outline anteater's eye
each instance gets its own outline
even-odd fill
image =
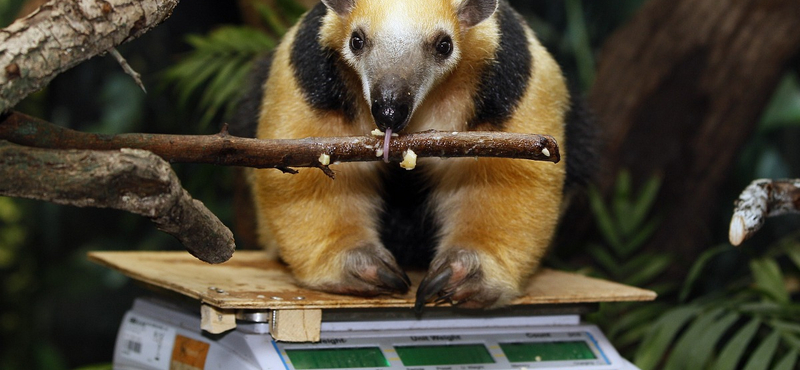
[[[352,52],[356,53],[363,49],[365,45],[365,41],[364,40],[357,32],[353,32],[350,39],[350,43],[349,44]]]
[[[452,53],[453,47],[452,40],[450,36],[444,36],[437,42],[435,47],[436,51],[440,56],[444,57],[448,57]]]

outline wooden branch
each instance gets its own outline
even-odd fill
[[[788,180],[778,180],[760,179],[754,181],[744,189],[735,204],[734,212],[730,222],[729,237],[731,244],[737,246],[757,232],[763,226],[766,218],[791,213],[800,213],[800,179]]]
[[[0,140],[0,195],[36,199],[62,204],[84,207],[114,208],[149,217],[159,229],[176,237],[192,255],[208,263],[219,263],[227,261],[232,255],[235,247],[232,232],[200,202],[194,199],[185,191],[168,163],[147,151],[132,149],[124,149],[117,151],[55,150],[24,147]]]
[[[109,49],[109,54],[118,62],[125,73],[131,77],[134,81],[142,90],[146,95],[147,91],[141,79],[141,75],[133,69],[127,61],[115,48]]]
[[[139,36],[168,18],[179,0],[52,0],[30,15],[17,21],[5,29],[0,30],[0,112],[7,110],[29,94],[44,87],[58,74],[98,54],[104,53],[116,46]]]
[[[377,152],[382,146],[383,137],[368,136],[352,137],[327,137],[290,140],[261,140],[231,136],[225,129],[217,135],[191,135],[130,134],[108,135],[85,133],[63,128],[23,114],[14,112],[0,121],[0,139],[27,146],[56,149],[114,150],[122,148],[132,148],[148,150],[171,162],[184,162],[280,169],[286,170],[292,167],[316,167],[329,172],[328,166],[320,162],[321,154],[328,154],[330,162],[376,161],[381,159]],[[505,133],[501,132],[424,132],[397,136],[391,140],[389,160],[396,162],[403,161],[403,151],[411,149],[420,157],[503,157],[556,162],[560,160],[559,148],[554,138],[546,135]]]

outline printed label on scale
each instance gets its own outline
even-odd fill
[[[169,370],[173,344],[176,335],[175,329],[161,323],[134,315],[129,315],[126,319],[125,325],[121,328],[120,340],[117,345],[119,349],[118,354],[124,359],[140,363],[156,369],[165,370]]]

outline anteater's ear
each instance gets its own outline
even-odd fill
[[[328,8],[332,10],[340,16],[345,16],[349,14],[353,8],[355,4],[355,0],[322,0],[322,3]]]
[[[458,14],[459,20],[463,28],[470,28],[480,23],[490,17],[496,10],[498,6],[498,0],[464,0],[459,7]]]

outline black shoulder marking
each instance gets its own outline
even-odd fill
[[[308,104],[317,109],[342,111],[351,120],[354,116],[354,98],[348,90],[341,73],[344,63],[336,50],[322,46],[319,41],[319,34],[323,19],[327,9],[324,4],[319,3],[307,13],[299,27],[291,48],[290,62],[295,76]]]
[[[531,75],[532,56],[530,52],[523,19],[510,7],[506,1],[500,1],[497,16],[499,24],[500,34],[499,46],[494,59],[483,71],[475,99],[475,115],[470,123],[470,127],[486,123],[493,125],[499,128],[511,117],[527,88]]]
[[[573,89],[571,96],[571,105],[565,120],[565,137],[567,151],[566,164],[565,193],[569,193],[574,190],[586,187],[594,178],[598,170],[598,157],[597,153],[598,137],[598,128],[592,115],[584,99]]]
[[[244,92],[241,96],[230,122],[229,131],[231,135],[251,138],[255,138],[260,114],[260,108],[263,98],[263,86],[269,75],[273,58],[273,53],[271,52],[255,59],[245,82]]]

